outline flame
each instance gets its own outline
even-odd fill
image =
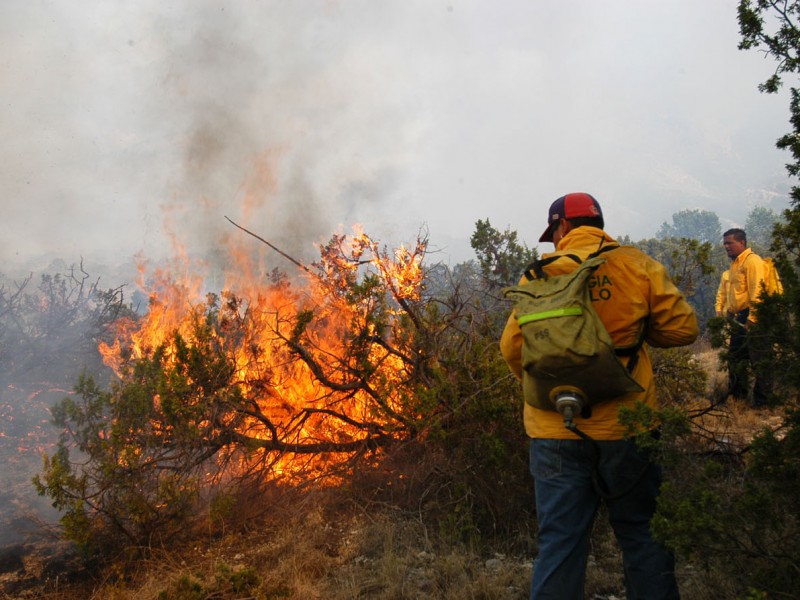
[[[121,319],[114,324],[110,342],[98,346],[104,361],[124,381],[132,365],[161,348],[173,360],[175,333],[190,344],[197,342],[197,325],[213,316],[214,324],[209,333],[215,346],[223,349],[233,368],[233,382],[252,405],[214,426],[228,427],[251,440],[270,441],[278,437],[288,451],[245,455],[230,446],[217,453],[217,461],[227,465],[238,460],[239,469],[250,469],[256,462],[269,460],[272,474],[290,478],[310,471],[323,472],[331,459],[329,453],[298,454],[290,448],[315,444],[346,444],[364,439],[365,431],[392,427],[391,415],[402,412],[402,386],[410,368],[403,356],[411,356],[411,349],[399,347],[392,330],[401,314],[420,298],[425,244],[419,241],[411,250],[403,246],[389,253],[356,226],[352,235],[336,235],[328,245],[320,247],[321,258],[295,280],[265,276],[266,269],[242,243],[229,245],[223,291],[218,294],[206,291],[207,265],[191,261],[182,253],[166,267],[150,271],[141,260],[139,286],[150,296],[149,312],[139,320]],[[382,391],[354,384],[357,365],[347,357],[356,331],[370,341],[361,360],[367,362]],[[380,282],[389,300],[379,307],[375,296],[352,291],[369,278]],[[161,397],[153,396],[153,411],[162,410]],[[380,307],[385,317],[379,322],[373,318]]]

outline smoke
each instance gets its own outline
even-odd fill
[[[7,226],[0,238],[0,253],[12,260],[48,255],[75,261],[79,256],[126,260],[138,253],[151,257],[170,256],[176,243],[196,255],[216,252],[237,235],[223,217],[229,216],[301,259],[314,254],[313,244],[356,223],[388,243],[402,243],[427,223],[434,245],[443,245],[461,261],[473,257],[464,248],[477,220],[489,217],[497,227],[514,226],[525,237],[538,235],[540,217],[554,197],[580,188],[601,198],[613,232],[646,238],[676,211],[699,206],[744,221],[742,193],[779,211],[786,203],[785,158],[772,147],[787,126],[787,98],[761,96],[755,88],[772,70],[758,55],[738,52],[735,14],[728,6],[682,2],[663,8],[584,2],[577,8],[512,1],[502,9],[469,0],[447,2],[336,0],[233,2],[218,0],[116,2],[97,5],[9,0],[0,4],[0,45],[10,60],[0,65],[0,78],[7,100],[0,128],[0,185]]]
[[[314,245],[336,230],[369,218],[398,191],[396,174],[414,150],[415,136],[406,109],[409,75],[395,67],[397,48],[384,53],[375,43],[396,7],[360,12],[325,1],[305,3],[227,3],[208,0],[168,4],[152,1],[100,6],[91,14],[58,3],[6,5],[7,50],[22,61],[1,79],[10,88],[12,125],[3,124],[4,137],[16,145],[11,159],[0,166],[0,178],[16,228],[0,238],[6,256],[60,256],[69,260],[88,255],[130,257],[140,252],[149,257],[170,256],[176,243],[198,256],[216,250],[234,233],[223,217],[230,216],[292,253],[307,258]],[[11,31],[10,22],[27,37]]]
[[[298,258],[308,258],[317,243],[338,228],[359,220],[357,208],[385,202],[399,158],[396,153],[409,143],[402,130],[407,124],[401,114],[387,121],[386,102],[375,103],[375,91],[391,88],[391,73],[380,66],[380,57],[361,55],[326,22],[342,18],[336,3],[321,3],[294,10],[283,4],[225,6],[207,2],[185,7],[174,15],[160,14],[151,27],[148,45],[156,46],[161,83],[159,100],[148,117],[154,127],[169,122],[180,167],[166,179],[170,194],[163,204],[168,226],[194,253],[207,254],[234,234],[222,216],[229,216]]]

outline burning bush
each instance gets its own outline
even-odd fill
[[[516,416],[516,407],[497,380],[511,382],[496,353],[496,312],[476,301],[474,294],[427,295],[428,272],[423,268],[426,239],[390,252],[363,233],[352,236],[335,235],[321,248],[320,259],[308,267],[301,265],[303,278],[291,282],[281,273],[241,280],[220,295],[201,295],[199,277],[179,281],[163,272],[155,274],[149,313],[137,321],[129,318],[118,322],[115,342],[100,346],[106,361],[120,376],[108,391],[101,389],[91,377],[82,377],[75,390],[81,399],[65,399],[53,413],[63,437],[34,483],[63,513],[66,536],[87,546],[122,535],[135,546],[186,531],[187,517],[196,514],[197,501],[220,487],[310,481],[340,482],[355,464],[377,464],[390,449],[423,439],[454,440],[441,433],[479,405]],[[490,460],[499,461],[496,439],[483,445],[493,449]],[[253,273],[252,266],[239,262],[239,272]],[[497,425],[490,422],[481,428],[486,435]],[[479,400],[478,394],[493,387],[496,391]],[[518,429],[515,419],[497,420]]]

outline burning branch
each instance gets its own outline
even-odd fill
[[[239,229],[262,242],[298,267],[307,272],[312,273],[310,269],[306,266],[281,250],[273,244],[258,235],[239,225],[226,216],[225,217],[226,220]]]

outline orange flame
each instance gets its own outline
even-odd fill
[[[170,345],[175,332],[192,344],[197,324],[213,313],[217,323],[211,333],[216,344],[226,350],[234,369],[234,381],[245,397],[254,401],[252,408],[225,424],[251,440],[272,440],[277,434],[284,445],[339,444],[363,439],[365,421],[379,427],[388,425],[388,418],[377,413],[374,395],[356,385],[347,390],[348,372],[355,367],[347,362],[347,345],[355,329],[369,336],[387,336],[369,320],[376,307],[372,297],[356,298],[350,291],[368,273],[380,280],[391,300],[386,310],[388,324],[404,310],[404,304],[419,300],[423,271],[424,242],[419,242],[412,251],[402,246],[390,254],[358,228],[353,236],[335,236],[332,243],[321,249],[322,259],[298,281],[268,280],[263,269],[241,246],[229,249],[229,268],[225,274],[225,290],[218,295],[203,293],[206,276],[201,265],[191,265],[185,256],[163,269],[148,274],[144,263],[140,263],[141,285],[151,298],[149,312],[137,322],[127,319],[115,322],[114,342],[99,346],[104,362],[124,379],[127,367],[165,345],[168,357],[174,350]],[[399,353],[390,351],[385,344],[371,343],[365,356],[386,391],[379,403],[389,413],[402,411],[399,392],[407,366]],[[285,476],[325,467],[325,454],[309,454],[302,458],[290,451],[276,456],[272,472]],[[302,329],[302,345],[298,341],[298,328],[304,313],[313,314],[313,325]],[[219,454],[219,460],[230,461],[236,452],[230,449]],[[314,360],[302,360],[304,353],[313,354]],[[153,398],[154,410],[160,409],[158,397]],[[331,419],[331,411],[344,417]],[[327,375],[320,375],[319,368],[325,368]],[[314,364],[325,363],[315,371]]]

